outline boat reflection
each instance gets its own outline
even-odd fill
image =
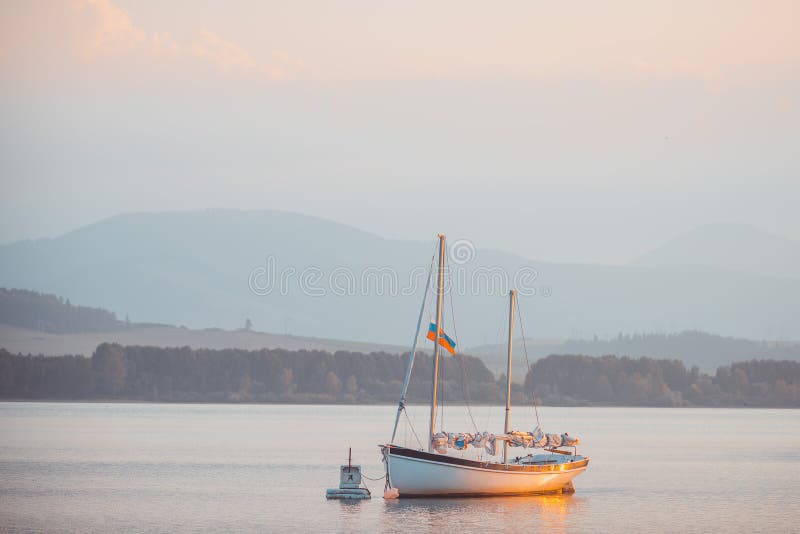
[[[569,517],[588,506],[588,498],[575,494],[505,496],[474,498],[415,498],[384,500],[385,516],[390,522],[396,521],[400,522],[408,521],[410,515],[434,528],[445,528],[457,525],[465,528],[491,525],[502,530],[519,530],[532,527],[545,528],[556,531],[567,531],[570,526]]]

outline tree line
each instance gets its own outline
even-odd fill
[[[343,351],[332,353],[320,351],[271,349],[253,351],[234,349],[215,350],[184,347],[167,348],[121,345],[104,343],[97,348],[91,358],[76,356],[51,357],[14,355],[0,348],[0,398],[114,399],[177,402],[317,402],[373,403],[398,401],[409,355],[378,353],[365,354]],[[440,395],[447,401],[462,401],[467,398],[498,400],[502,391],[493,375],[477,358],[465,356],[442,359],[440,365]],[[417,355],[409,391],[409,400],[424,400],[430,393],[432,368],[431,357],[422,353]]]
[[[526,388],[533,391],[545,404],[560,405],[580,405],[591,404],[641,406],[737,406],[800,407],[800,362],[781,360],[751,360],[718,367],[714,376],[703,373],[695,366],[689,369],[680,360],[608,356],[594,357],[579,355],[551,355],[536,362],[526,378]]]
[[[106,343],[99,345],[90,359],[79,356],[50,357],[13,354],[0,348],[0,399],[128,400],[180,402],[384,403],[398,400],[409,355],[269,349],[255,351],[127,346]],[[544,405],[689,406],[800,406],[800,362],[754,359],[720,367],[714,375],[702,374],[696,366],[688,370],[680,360],[607,356],[551,355],[534,363],[523,384],[512,385],[514,403],[530,402],[532,390]],[[503,403],[505,393],[505,376],[496,378],[478,358],[460,355],[442,358],[440,368],[440,401],[447,403]],[[431,356],[418,353],[409,389],[409,402],[427,402],[431,385]]]

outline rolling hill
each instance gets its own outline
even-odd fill
[[[364,353],[379,352],[399,354],[409,350],[404,347],[382,344],[264,333],[251,331],[211,329],[196,330],[166,325],[133,325],[127,328],[106,332],[68,333],[48,333],[0,324],[0,347],[12,353],[54,355],[77,355],[90,356],[101,343],[166,347],[186,347],[218,350],[232,348],[248,350],[273,349],[298,350],[314,350],[332,352],[343,351]]]

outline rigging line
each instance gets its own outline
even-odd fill
[[[410,419],[406,410],[403,411],[403,412],[406,418],[408,425],[418,444],[421,449],[423,448],[422,444],[414,429],[413,425]]]
[[[516,303],[516,309],[521,332],[526,363],[528,370],[528,375],[531,379],[531,390],[535,414],[538,428],[541,429],[541,426],[533,383],[532,368],[529,361],[528,356],[525,331],[518,300],[517,298]]]
[[[456,356],[461,373],[461,379],[462,393],[465,399],[465,404],[468,414],[476,433],[479,431],[471,410],[471,398],[464,361],[463,352],[460,358]],[[453,300],[453,290],[455,286],[451,272],[449,272],[450,288],[449,300],[453,325],[453,332],[456,342],[456,347],[460,343],[457,331]]]
[[[476,433],[479,431],[471,410],[471,398],[468,379],[464,362],[464,354],[460,354],[455,357],[458,359],[459,367],[461,371],[461,378],[462,392],[464,393],[465,403],[469,417],[471,421]]]
[[[500,314],[500,318],[498,322],[498,326],[492,347],[496,350],[500,350],[500,334],[507,317],[506,312],[503,310]],[[487,412],[486,421],[484,428],[488,428],[492,420],[492,416],[494,407],[494,403],[489,403]],[[492,366],[490,370],[497,377],[499,370],[497,360],[492,357]],[[495,352],[490,348],[487,352],[491,354]]]

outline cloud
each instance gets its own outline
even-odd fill
[[[87,35],[84,45],[84,50],[89,58],[96,54],[112,53],[116,50],[123,49],[134,49],[138,47],[147,46],[149,38],[144,30],[136,27],[126,11],[106,0],[74,0],[73,5],[75,10],[87,12],[93,19],[91,32]]]
[[[92,84],[134,80],[138,83],[183,78],[241,78],[263,81],[291,78],[302,70],[303,64],[279,51],[267,52],[263,58],[257,58],[243,47],[224,38],[210,29],[200,28],[181,41],[168,33],[152,33],[137,25],[127,11],[109,0],[66,0],[55,4],[20,6],[2,26],[0,40],[0,69],[7,84],[39,86],[43,84],[71,80]]]
[[[257,68],[258,64],[254,58],[243,48],[233,43],[224,40],[214,33],[208,30],[204,29],[199,32],[200,39],[196,42],[192,44],[190,49],[197,57],[205,59],[213,63],[223,70],[234,68],[250,69]]]

